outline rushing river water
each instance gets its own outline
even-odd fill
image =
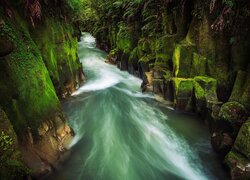
[[[210,146],[209,134],[203,124],[193,117],[177,114],[155,101],[153,96],[149,94],[142,94],[140,88],[141,80],[127,73],[121,71],[114,66],[105,63],[105,53],[95,48],[95,39],[88,34],[84,34],[82,40],[79,44],[79,55],[88,79],[84,86],[74,93],[72,97],[63,104],[65,111],[69,118],[69,122],[76,134],[69,157],[56,172],[51,175],[48,179],[69,180],[137,180],[186,179],[194,180],[213,179],[227,179],[220,164]]]

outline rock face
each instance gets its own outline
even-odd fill
[[[73,130],[69,127],[65,121],[65,116],[61,113],[56,113],[53,118],[42,122],[42,123],[38,129],[38,136],[39,140],[35,139],[28,127],[26,137],[26,143],[21,146],[23,157],[25,163],[28,167],[32,168],[32,176],[36,177],[40,177],[50,172],[57,164],[63,157],[67,150],[72,140],[74,135]]]
[[[62,159],[74,135],[73,130],[67,125],[66,118],[62,112],[59,99],[70,95],[79,85],[84,79],[81,64],[77,56],[77,39],[74,35],[73,25],[67,21],[66,14],[63,10],[63,6],[58,2],[49,2],[45,5],[47,10],[54,7],[52,15],[50,11],[44,11],[40,23],[36,22],[35,29],[26,17],[22,12],[25,7],[25,3],[10,1],[7,3],[12,6],[12,18],[6,16],[3,11],[0,11],[1,19],[0,34],[0,45],[5,44],[0,51],[0,105],[1,107],[0,116],[2,116],[2,109],[6,114],[7,118],[13,128],[6,133],[12,138],[15,143],[15,149],[19,149],[22,155],[19,159],[20,170],[22,169],[20,163],[23,162],[30,168],[33,176],[40,176],[49,171]],[[6,174],[12,174],[7,168]],[[65,19],[61,17],[65,15]],[[14,137],[15,134],[18,138]]]
[[[79,87],[79,85],[85,80],[82,70],[82,66],[79,60],[77,53],[78,41],[77,37],[73,36],[74,32],[72,25],[67,22],[61,22],[57,19],[48,16],[44,18],[44,23],[39,24],[36,30],[32,31],[31,34],[32,37],[35,42],[40,50],[42,57],[54,86],[57,94],[59,98],[64,98],[68,96]]]

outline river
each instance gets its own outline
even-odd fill
[[[95,47],[95,39],[89,34],[84,33],[79,46],[79,56],[85,71],[88,81],[74,93],[70,99],[63,103],[64,112],[69,116],[69,123],[75,131],[76,136],[71,146],[70,154],[67,160],[53,173],[47,179],[66,180],[141,180],[182,179],[198,180],[213,179],[228,179],[224,172],[220,163],[212,149],[210,143],[210,136],[207,129],[200,119],[195,117],[176,113],[170,109],[155,100],[153,94],[142,94],[140,88],[141,80],[119,69],[112,65],[105,63],[106,54]]]

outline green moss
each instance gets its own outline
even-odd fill
[[[225,158],[224,163],[230,170],[231,174],[231,178],[234,179],[240,179],[245,180],[249,179],[249,171],[247,169],[249,165],[249,159],[248,159],[241,154],[236,151],[234,149],[230,151]]]
[[[196,53],[193,53],[193,56],[191,70],[191,77],[197,76],[197,75],[201,76],[206,75],[206,58]]]
[[[76,37],[73,37],[73,30],[70,24],[66,24],[62,23],[59,19],[51,18],[47,17],[44,24],[36,29],[32,34],[33,39],[34,39],[38,46],[41,50],[43,58],[57,92],[60,96],[60,92],[64,89],[65,84],[71,82],[76,85],[75,78],[81,68],[81,65],[77,56],[78,42]]]
[[[133,49],[129,56],[129,61],[131,61],[135,59],[138,59],[137,54],[137,47]]]
[[[144,38],[140,38],[142,39],[139,39],[137,46],[137,56],[139,59],[143,57],[143,56],[151,53],[150,44],[148,40]]]
[[[180,43],[182,44],[177,44],[175,47],[174,53],[173,54],[173,58],[174,73],[175,77],[182,77],[186,78],[190,77],[190,71],[192,63],[193,55],[194,50],[195,52],[195,47],[193,44],[189,44],[185,42]]]
[[[1,33],[6,34],[8,38],[12,41],[15,47],[14,51],[12,53],[5,57],[1,64],[5,73],[9,76],[0,77],[0,81],[8,86],[10,81],[15,86],[6,87],[6,89],[15,87],[9,97],[4,97],[7,92],[1,92],[1,99],[5,99],[9,101],[0,101],[3,107],[6,111],[10,119],[17,134],[22,135],[24,130],[29,126],[35,132],[42,120],[48,117],[53,112],[59,108],[59,102],[47,70],[43,62],[42,57],[36,45],[31,38],[27,29],[24,23],[20,21],[20,24],[12,22],[4,18],[5,24],[3,29],[1,29]],[[14,100],[10,100],[14,98]]]
[[[233,150],[231,150],[227,155],[225,158],[224,164],[225,163],[229,168],[233,168],[233,166],[237,163],[243,165],[247,165],[249,162],[245,157],[238,153]]]
[[[174,103],[177,110],[180,110],[188,112],[193,110],[192,104],[192,100],[193,90],[194,86],[193,79],[177,78],[172,78],[173,85],[174,91]]]
[[[202,76],[197,76],[195,77],[194,78],[195,96],[197,100],[217,101],[217,97],[216,93],[217,83],[216,79],[210,77]]]
[[[235,124],[237,120],[243,121],[242,118],[245,118],[246,121],[247,111],[243,105],[237,102],[228,102],[222,105],[220,112],[220,116],[223,120],[228,121],[233,124],[234,122]]]
[[[247,119],[249,115],[247,111],[243,105],[237,102],[228,102],[224,104],[223,104],[220,110],[219,115],[221,122],[226,123],[231,130],[231,136],[234,138],[236,138],[239,131],[242,125]]]
[[[248,118],[248,119],[242,126],[239,132],[235,142],[234,144],[234,148],[236,149],[242,154],[248,158],[249,161],[250,159],[250,118]]]
[[[21,158],[20,153],[18,150],[18,144],[16,135],[10,122],[4,111],[3,111],[1,107],[0,108],[0,125],[1,123],[0,130],[0,170],[1,168],[0,175],[0,179],[18,179],[25,178],[29,173],[29,171],[25,165],[21,162]]]
[[[202,112],[206,110],[209,107],[210,103],[214,103],[217,102],[217,93],[216,95],[217,82],[216,80],[210,77],[201,76],[198,76],[194,77],[194,91],[196,106],[196,111],[198,112]]]

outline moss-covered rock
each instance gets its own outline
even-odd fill
[[[190,76],[192,77],[197,76],[202,76],[206,75],[206,65],[207,61],[206,57],[200,55],[196,53],[193,53],[193,56],[192,63]]]
[[[209,108],[209,105],[214,103],[217,102],[217,93],[216,95],[217,82],[214,78],[202,76],[198,76],[194,77],[194,93],[195,97],[196,107],[197,112],[201,112],[205,110],[207,108]]]
[[[224,162],[226,165],[230,170],[231,175],[232,179],[249,179],[250,177],[250,166],[249,168],[250,160],[250,118],[248,118],[248,119],[242,126],[235,141],[233,148],[228,154],[225,158],[225,160]]]
[[[44,63],[40,52],[36,45],[29,35],[28,28],[23,21],[13,22],[5,19],[5,24],[1,32],[7,36],[9,40],[14,44],[15,48],[13,52],[7,56],[5,56],[3,61],[0,61],[1,65],[0,78],[0,103],[10,119],[17,134],[22,135],[24,130],[29,126],[34,134],[41,123],[41,121],[59,109],[59,101],[56,94],[48,72]]]
[[[4,34],[8,41],[13,45],[14,49],[1,58],[0,65],[0,104],[8,117],[19,140],[23,144],[20,148],[25,163],[39,174],[44,173],[44,164],[51,169],[51,164],[55,165],[65,151],[73,136],[73,132],[67,125],[65,116],[62,115],[60,103],[53,85],[57,86],[56,81],[61,82],[67,89],[72,87],[68,84],[78,73],[81,68],[76,54],[77,48],[77,39],[72,37],[72,31],[68,29],[70,25],[61,25],[52,20],[54,17],[50,19],[51,24],[49,24],[43,29],[37,26],[37,31],[44,37],[37,35],[34,30],[30,30],[30,25],[22,15],[13,9],[14,14],[12,19],[5,17],[0,8],[0,14],[5,22],[2,28],[0,28],[0,34]],[[17,168],[21,168],[20,162],[11,159],[6,165],[7,169],[12,167]],[[44,134],[40,128],[49,121],[48,125]],[[21,171],[16,173],[21,175]],[[56,80],[52,83],[51,79]],[[42,57],[41,51],[44,53]]]
[[[235,179],[239,179],[246,180],[250,178],[250,166],[249,168],[250,161],[243,156],[239,153],[233,150],[229,152],[225,158],[224,162],[227,167],[228,167],[230,171],[231,177],[233,180]]]
[[[77,55],[78,43],[77,37],[72,35],[74,35],[74,31],[71,25],[63,23],[59,18],[55,17],[44,17],[44,23],[40,24],[32,33],[32,37],[35,41],[41,51],[44,62],[49,72],[49,74],[55,87],[57,93],[60,98],[70,95],[79,85],[83,80],[82,67]]]
[[[190,70],[192,66],[193,53],[195,52],[195,45],[186,42],[182,42],[182,43],[176,45],[173,55],[172,61],[173,59],[174,76],[177,77],[181,77],[186,78],[190,77]]]
[[[193,92],[194,86],[193,79],[177,78],[172,78],[174,92],[174,96],[175,102],[174,102],[176,110],[188,112],[192,112],[193,110]]]
[[[248,118],[248,119],[242,126],[235,141],[234,146],[235,149],[246,157],[247,157],[249,161],[250,159],[250,118]]]
[[[186,41],[190,42],[196,45],[198,54],[206,58],[206,75],[212,77],[216,79],[218,88],[217,89],[218,98],[222,101],[227,101],[230,95],[232,83],[233,82],[229,81],[230,77],[230,46],[228,38],[223,32],[219,32],[215,33],[215,31],[211,30],[211,26],[214,22],[214,20],[210,13],[204,9],[206,3],[196,1],[195,3],[197,8],[194,12],[196,16],[192,20],[190,26],[189,31],[186,37]]]
[[[247,120],[248,116],[248,112],[247,111],[243,105],[237,102],[228,102],[224,104],[223,104],[220,110],[219,117],[220,115],[220,120],[225,122],[229,126],[233,129],[232,136],[235,138],[237,135],[243,123]]]
[[[18,147],[18,142],[16,134],[12,126],[10,121],[5,113],[0,106],[0,125],[1,123],[0,130],[0,170],[1,168],[0,175],[0,179],[6,180],[9,179],[24,179],[28,177],[29,171],[27,167],[23,164],[21,154]]]

